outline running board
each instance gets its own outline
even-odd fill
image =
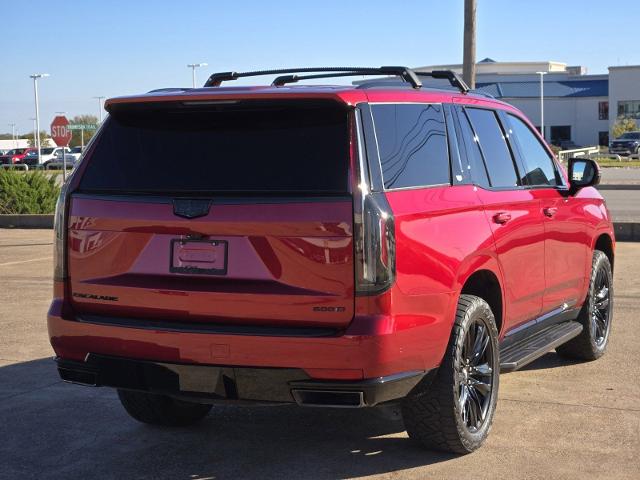
[[[500,350],[500,368],[501,372],[509,372],[517,370],[535,360],[556,347],[565,343],[578,335],[582,332],[583,327],[581,323],[574,321],[571,321],[553,325],[540,331],[535,334],[505,348]]]

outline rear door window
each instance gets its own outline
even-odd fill
[[[518,184],[518,179],[512,156],[497,118],[495,112],[491,110],[472,108],[466,108],[465,110],[471,123],[481,149],[482,153],[488,172],[491,186],[501,188],[516,187]]]
[[[514,115],[508,114],[507,117],[510,130],[510,136],[518,148],[525,171],[523,172],[522,183],[526,185],[537,186],[557,186],[561,183],[552,159],[548,152],[531,130],[523,121]]]
[[[450,170],[445,123],[442,106],[438,104],[372,104],[371,109],[374,121],[384,184],[386,189],[403,188],[450,184]]]
[[[313,104],[274,104],[239,102],[238,105],[185,106],[181,105],[138,105],[113,111],[103,128],[80,183],[81,191],[196,194],[211,193],[286,193],[343,194],[349,192],[349,111],[333,103]]]
[[[456,128],[461,133],[458,135],[461,149],[466,155],[472,179],[475,184],[484,187],[490,187],[488,175],[486,167],[484,163],[477,138],[472,128],[466,115],[461,107],[457,107],[456,124]]]

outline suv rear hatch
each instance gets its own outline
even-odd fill
[[[77,315],[98,319],[107,317],[176,322],[279,326],[344,328],[352,319],[354,310],[353,207],[350,176],[350,109],[334,101],[288,101],[226,100],[207,102],[174,101],[115,104],[77,174],[81,175],[77,189],[70,196],[68,227],[68,268],[72,305]]]

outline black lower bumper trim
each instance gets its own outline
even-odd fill
[[[93,354],[89,354],[85,362],[57,359],[59,373],[62,379],[69,382],[93,386],[104,386],[207,400],[237,400],[267,402],[297,403],[301,405],[336,407],[364,407],[403,398],[422,380],[434,372],[416,371],[358,381],[323,381],[311,379],[302,369],[288,368],[261,368],[179,364],[131,359]]]
[[[330,337],[338,334],[339,330],[335,328],[323,327],[303,327],[227,324],[183,321],[173,320],[159,320],[104,316],[100,315],[83,315],[75,317],[77,321],[91,324],[158,331],[166,331],[186,333],[194,333],[232,335],[265,336],[292,337]]]

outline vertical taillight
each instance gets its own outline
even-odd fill
[[[62,187],[56,204],[54,222],[54,281],[65,281],[67,277],[66,246],[67,244],[67,199],[68,181]]]
[[[360,124],[359,112],[355,111],[351,140],[352,144],[353,170],[354,229],[355,257],[356,295],[369,295],[381,293],[389,288],[393,283],[395,276],[395,241],[394,218],[390,207],[383,192],[372,192],[370,188],[369,171],[362,138],[362,131]]]

